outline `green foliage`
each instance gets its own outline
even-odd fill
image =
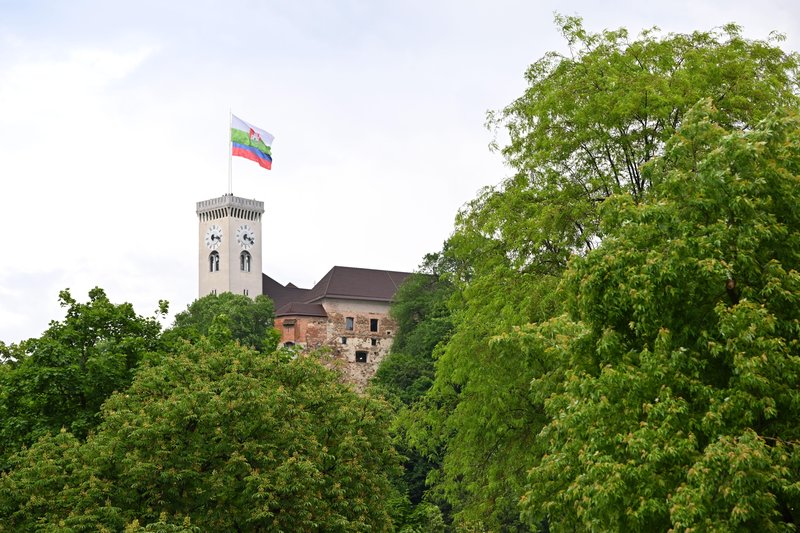
[[[431,385],[434,373],[434,350],[438,344],[448,339],[453,327],[448,302],[453,292],[453,285],[445,278],[442,269],[446,268],[441,254],[428,254],[418,272],[411,275],[398,289],[391,307],[391,314],[397,323],[397,329],[390,353],[383,361],[371,383],[373,388],[408,405],[423,395]]]
[[[272,301],[267,296],[259,295],[254,299],[241,295],[226,292],[218,295],[211,294],[196,300],[184,311],[176,315],[173,327],[165,332],[165,338],[173,342],[177,339],[185,339],[195,343],[203,336],[209,338],[218,348],[233,339],[262,353],[270,353],[275,349],[279,341],[279,334],[274,327],[274,309]]]
[[[552,531],[595,530],[633,531],[686,530],[721,531],[794,531],[800,519],[800,432],[796,423],[800,413],[800,274],[796,269],[800,252],[800,118],[794,113],[778,113],[747,131],[727,131],[715,123],[716,111],[708,102],[689,114],[663,159],[645,169],[659,184],[652,200],[638,205],[623,196],[608,203],[609,234],[599,249],[575,261],[564,278],[569,314],[520,337],[530,353],[542,355],[545,335],[578,320],[578,335],[561,338],[559,366],[532,381],[531,391],[540,398],[550,420],[540,433],[544,453],[533,465],[522,507],[531,525],[547,517]]]
[[[438,343],[447,339],[452,328],[448,303],[453,291],[453,285],[444,277],[446,265],[442,265],[442,256],[438,254],[428,254],[418,272],[411,275],[396,292],[391,309],[392,316],[397,322],[397,332],[391,350],[396,353],[406,353],[422,357],[429,357]]]
[[[388,398],[402,414],[421,397],[431,386],[434,374],[434,351],[436,346],[448,338],[453,327],[447,303],[453,292],[453,285],[443,277],[443,272],[447,267],[442,254],[427,254],[418,272],[411,275],[399,289],[395,295],[391,310],[392,316],[397,322],[396,334],[391,351],[381,364],[371,382],[370,393]],[[391,513],[397,528],[402,531],[438,531],[444,528],[445,519],[439,507],[423,499],[426,490],[425,482],[429,472],[438,465],[409,446],[403,428],[393,424],[392,429],[394,446],[404,458],[402,477],[392,480],[400,496]]]
[[[452,503],[458,527],[519,530],[539,527],[543,513],[526,515],[526,523],[519,522],[519,502],[525,491],[527,471],[543,448],[537,436],[556,411],[546,411],[548,394],[558,392],[563,379],[572,379],[562,358],[565,349],[540,341],[535,351],[515,337],[537,329],[527,323],[542,323],[553,329],[538,333],[546,338],[577,335],[576,343],[587,342],[582,326],[548,321],[564,312],[563,297],[555,290],[571,259],[595,249],[625,222],[621,212],[649,201],[654,187],[660,186],[679,156],[674,150],[660,161],[661,170],[648,173],[642,166],[665,154],[667,142],[681,126],[690,107],[706,97],[714,107],[708,118],[726,128],[751,127],[779,106],[797,106],[798,58],[770,42],[746,40],[734,24],[717,31],[662,35],[651,29],[632,40],[624,29],[593,34],[585,30],[579,17],[556,17],[556,22],[570,47],[569,56],[551,53],[529,67],[526,94],[488,119],[493,126],[506,128],[512,142],[502,150],[516,174],[497,187],[487,188],[458,214],[454,233],[444,250],[455,291],[449,302],[454,329],[437,362],[433,387],[410,413],[401,414],[408,442],[443,467],[428,477],[434,489]],[[661,308],[651,308],[653,321],[665,313],[694,318],[709,316],[715,306],[688,308],[678,304],[673,281]],[[600,300],[589,313],[614,313],[617,303]],[[601,283],[628,283],[638,272],[626,271]],[[747,285],[736,277],[734,293],[741,298]],[[628,325],[632,318],[620,310],[615,319]],[[638,293],[642,300],[654,295]],[[681,194],[691,198],[691,188]],[[533,381],[541,390],[530,389]]]
[[[129,390],[113,395],[103,407],[104,422],[83,446],[66,434],[42,440],[15,459],[14,469],[0,479],[0,530],[107,529],[137,531],[289,531],[301,530],[348,531],[387,530],[391,527],[386,501],[391,491],[387,477],[395,473],[398,459],[387,437],[388,409],[382,403],[358,395],[312,358],[289,359],[282,354],[265,355],[234,344],[216,349],[210,341],[202,340],[193,345],[184,344],[178,353],[140,369]]]
[[[0,469],[4,468],[5,459],[24,445],[29,445],[41,434],[66,428],[80,439],[99,423],[98,413],[101,405],[112,392],[126,389],[133,377],[133,371],[147,354],[159,349],[160,324],[156,319],[137,316],[130,304],[113,305],[101,288],[90,290],[88,303],[78,303],[66,289],[59,294],[60,303],[66,310],[66,318],[60,322],[53,321],[41,337],[4,348],[2,369],[0,373]]]
[[[752,126],[777,107],[797,106],[798,56],[783,52],[774,42],[743,39],[740,27],[730,23],[718,31],[660,35],[656,29],[645,31],[633,41],[625,28],[593,34],[584,29],[581,18],[556,16],[556,22],[570,47],[569,57],[552,52],[530,66],[525,74],[529,85],[524,95],[500,112],[490,114],[490,124],[507,129],[511,143],[501,150],[518,175],[506,182],[501,191],[490,190],[469,209],[504,213],[499,231],[508,242],[503,251],[513,253],[513,261],[516,266],[563,267],[572,253],[595,247],[601,234],[598,207],[611,194],[626,193],[637,202],[644,199],[653,181],[640,171],[643,164],[664,153],[664,144],[677,131],[688,109],[701,99],[708,98],[717,110],[716,120],[726,127]]]

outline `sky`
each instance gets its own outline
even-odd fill
[[[41,335],[51,321],[64,319],[58,292],[68,288],[76,299],[86,302],[90,288],[101,286],[114,303],[130,302],[141,316],[152,316],[163,298],[171,303],[165,327],[198,296],[197,203],[228,191],[228,130],[230,113],[274,134],[272,171],[239,157],[232,160],[232,193],[265,202],[262,222],[264,271],[278,281],[309,288],[334,265],[405,271],[416,270],[426,253],[438,251],[453,230],[456,213],[484,187],[498,184],[513,173],[489,145],[504,134],[485,127],[487,111],[502,109],[525,91],[524,69],[549,51],[568,52],[553,22],[554,13],[582,16],[589,31],[626,27],[633,35],[657,25],[663,33],[709,30],[729,22],[739,23],[748,38],[766,39],[772,30],[785,34],[784,50],[800,50],[800,5],[791,0],[660,1],[410,0],[246,1],[184,0],[0,0],[0,246],[4,259],[0,275],[0,341],[10,343]]]

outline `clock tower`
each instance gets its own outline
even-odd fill
[[[226,292],[246,295],[253,298],[262,293],[262,247],[261,218],[264,211],[264,202],[236,197],[231,194],[227,194],[220,197],[196,203],[199,226],[199,297]]]

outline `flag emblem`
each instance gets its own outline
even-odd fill
[[[271,146],[274,136],[264,130],[250,124],[242,120],[235,116],[231,115],[231,145],[232,155],[246,158],[257,163],[263,168],[270,169],[272,163]]]

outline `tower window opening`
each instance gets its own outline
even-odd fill
[[[219,271],[219,254],[217,251],[213,251],[209,256],[209,272],[215,272]]]
[[[378,332],[379,327],[379,323],[378,319],[370,319],[370,331],[373,332]]]
[[[351,332],[354,328],[354,318],[352,317],[346,317],[345,320],[345,329]]]
[[[367,361],[368,353],[365,351],[356,351],[355,356],[356,362],[362,363],[366,363]]]
[[[246,272],[251,272],[251,263],[252,261],[250,252],[243,251],[240,256],[240,267],[241,271]]]

